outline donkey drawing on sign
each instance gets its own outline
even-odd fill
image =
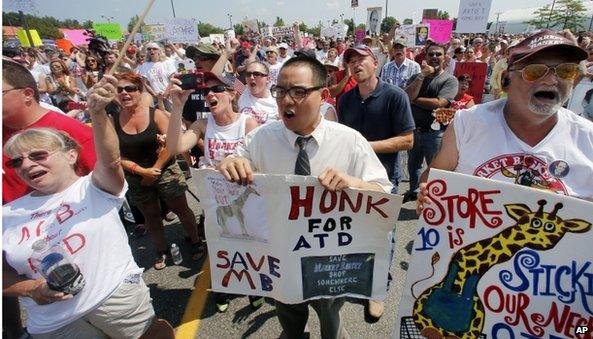
[[[243,236],[249,236],[249,233],[247,231],[244,220],[244,216],[242,210],[250,194],[260,195],[252,186],[248,186],[236,199],[226,206],[219,206],[216,211],[217,220],[218,224],[222,229],[222,235],[230,234],[229,230],[227,226],[227,220],[232,217],[235,217],[238,221],[242,230]]]

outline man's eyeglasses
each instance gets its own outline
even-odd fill
[[[294,99],[300,99],[304,98],[314,91],[322,88],[325,86],[317,86],[308,88],[300,87],[300,86],[288,88],[288,89],[277,86],[272,86],[270,90],[272,97],[277,98],[284,98],[288,94]]]
[[[137,91],[139,90],[138,86],[134,85],[129,85],[127,86],[121,86],[123,87],[118,86],[117,88],[117,92],[118,94],[123,92],[124,91],[128,93],[132,93]]]
[[[427,56],[430,57],[439,57],[443,55],[443,53],[439,52],[430,52],[432,53],[427,53]]]
[[[23,89],[26,87],[17,87],[9,89],[5,90],[2,90],[2,95],[3,95],[8,92],[15,90]]]
[[[562,80],[574,80],[580,73],[578,64],[574,63],[564,63],[553,66],[542,64],[534,64],[528,65],[522,68],[509,69],[509,71],[521,71],[522,77],[525,81],[530,82],[534,82],[541,79],[545,77],[551,69],[552,69],[558,78]]]
[[[248,78],[252,76],[259,78],[262,77],[268,76],[268,74],[263,73],[255,71],[256,72],[251,72],[247,71],[246,73],[245,71],[245,77]]]
[[[36,162],[46,161],[48,157],[58,151],[54,151],[50,152],[45,150],[35,151],[29,153],[26,157],[30,160]],[[12,158],[5,163],[8,168],[15,169],[20,168],[23,163],[25,157],[21,156],[20,157]]]
[[[211,91],[214,93],[221,93],[225,92],[228,88],[226,86],[222,85],[216,85],[214,86],[203,88],[203,94],[206,95]]]

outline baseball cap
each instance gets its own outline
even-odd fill
[[[543,30],[526,38],[513,47],[510,51],[508,66],[510,67],[513,64],[524,60],[538,53],[555,49],[561,49],[564,55],[570,56],[579,61],[588,58],[588,53],[577,45],[575,41],[573,41],[558,33],[550,30]]]
[[[212,72],[203,72],[204,78],[204,83],[203,87],[205,87],[205,82],[209,80],[217,80],[221,82],[226,86],[229,87],[233,87],[234,81],[233,81],[229,78],[219,75],[216,74]]]
[[[279,45],[278,43],[278,48],[281,49],[288,49],[288,44],[284,43],[280,43]]]
[[[356,45],[356,46],[348,48],[343,54],[343,58],[345,62],[349,62],[350,57],[354,54],[357,54],[365,56],[372,56],[374,60],[377,60],[377,58],[373,51],[368,46],[364,45]]]
[[[302,48],[297,51],[294,52],[294,55],[298,57],[299,56],[307,57],[312,58],[316,58],[315,52],[311,49],[307,48]]]
[[[215,56],[219,56],[221,52],[212,44],[208,43],[200,43],[196,46],[197,45],[191,45],[186,48],[186,57],[192,59],[193,59],[199,55],[207,55],[215,57]]]
[[[133,46],[129,46],[127,49],[127,53],[128,52],[133,54],[136,53],[137,49]]]
[[[245,41],[244,40],[241,44],[241,47],[245,49],[247,49],[251,48],[251,44],[249,42]]]
[[[278,54],[278,48],[275,47],[277,46],[268,46],[266,49],[266,53],[269,52],[276,52],[274,53]]]
[[[393,46],[398,45],[400,45],[404,47],[407,47],[407,40],[403,38],[398,38],[394,40],[393,45]]]
[[[339,67],[335,66],[331,61],[327,60],[323,65],[325,66],[327,70],[331,72],[339,70]]]

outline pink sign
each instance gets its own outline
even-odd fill
[[[83,35],[84,29],[62,29],[64,30],[60,30],[64,33],[65,38],[71,41],[73,45],[77,46],[78,45],[84,45],[88,44],[87,37],[88,36]]]
[[[452,32],[453,20],[425,19],[421,22],[430,25],[429,33],[429,37],[435,42],[440,43],[445,43],[449,42]]]

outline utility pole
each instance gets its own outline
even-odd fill
[[[24,14],[23,11],[18,11],[22,25],[25,30],[27,39],[28,39],[29,45],[31,47],[33,47],[33,41],[29,28],[28,23]]]
[[[385,11],[385,18],[387,18],[388,14],[388,0],[386,0]]]
[[[232,19],[232,15],[229,13],[227,13],[227,15],[229,18],[230,25],[230,29],[233,29]]]
[[[169,1],[171,2],[171,5],[174,19],[176,17],[174,5],[173,0]]]
[[[340,23],[344,24],[343,23],[343,19],[344,15],[342,12],[340,15]]]
[[[496,24],[495,29],[495,33],[498,33],[499,31],[499,17],[502,12],[497,12],[496,15],[497,13]]]
[[[550,23],[552,14],[554,9],[556,0],[553,0],[549,15],[548,20],[546,24],[546,28],[549,28]]]

